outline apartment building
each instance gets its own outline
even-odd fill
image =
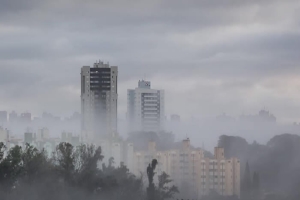
[[[164,110],[164,91],[162,90],[151,89],[151,82],[149,81],[142,80],[138,82],[138,87],[134,89],[129,89],[127,93],[127,115],[129,130],[132,131],[152,131],[156,132],[162,130],[163,130],[164,124],[165,115]]]
[[[99,140],[104,135],[113,134],[117,132],[117,108],[118,92],[117,88],[118,72],[118,67],[109,65],[99,61],[99,62],[94,63],[93,67],[87,66],[83,66],[81,69],[81,111],[82,117],[81,124],[82,134],[82,138],[84,142],[95,142],[95,140]]]
[[[107,139],[104,139],[99,141],[99,146],[101,146],[101,153],[104,157],[101,163],[108,164],[110,158],[114,158],[114,167],[120,167],[121,163],[124,163],[130,171],[133,171],[134,167],[133,162],[134,155],[134,151],[133,144],[122,140],[119,138],[111,138]]]
[[[6,143],[7,142],[9,137],[9,133],[8,129],[6,129],[0,126],[0,142],[4,143],[5,145]]]
[[[134,152],[134,172],[137,176],[141,173],[146,174],[146,168],[153,158],[158,160],[158,165],[156,169],[157,176],[158,175],[165,171],[174,181],[173,183],[181,189],[178,198],[199,198],[210,193],[212,190],[220,194],[220,195],[229,196],[235,195],[240,196],[240,164],[237,158],[226,159],[224,156],[224,149],[215,147],[214,158],[208,158],[204,156],[204,151],[200,149],[196,149],[191,147],[189,138],[182,141],[181,148],[167,151],[158,151],[154,142],[150,142],[147,151]]]

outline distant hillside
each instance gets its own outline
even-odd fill
[[[233,136],[222,135],[219,139],[218,146],[225,148],[225,157],[238,157],[241,161],[241,176],[242,178],[246,162],[248,161],[252,172],[256,171],[260,174],[261,180],[261,188],[268,191],[287,193],[297,193],[300,187],[300,136],[291,134],[281,134],[283,135],[278,135],[270,139],[266,145],[262,145],[255,142],[249,144],[244,138]]]

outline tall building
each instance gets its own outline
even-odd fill
[[[162,90],[151,89],[151,82],[143,80],[138,82],[138,87],[135,89],[129,89],[127,93],[127,117],[129,124],[129,131],[158,131],[163,129],[164,125],[165,114],[164,109],[164,91]]]
[[[118,92],[117,88],[118,74],[118,67],[109,65],[99,61],[99,62],[94,63],[93,67],[87,66],[83,66],[81,69],[81,121],[82,137],[83,141],[94,142],[98,139],[105,135],[109,134],[113,134],[117,133],[117,108]]]
[[[10,123],[14,123],[18,121],[19,118],[17,113],[14,111],[12,111],[9,115],[9,121]]]
[[[36,135],[35,139],[37,140],[35,141],[41,141],[49,138],[50,137],[49,130],[48,128],[40,128],[42,129],[38,129]]]
[[[141,173],[146,175],[146,170],[149,163],[151,163],[152,159],[157,159],[158,163],[156,170],[157,175],[159,175],[163,172],[166,172],[174,182],[175,185],[179,187],[180,193],[177,199],[198,199],[209,194],[212,190],[223,196],[231,196],[233,195],[240,196],[240,161],[236,158],[230,158],[228,159],[224,157],[224,149],[215,147],[214,158],[209,158],[204,156],[204,151],[200,149],[196,149],[191,146],[189,139],[184,139],[181,147],[176,149],[165,151],[158,151],[154,142],[149,142],[148,151],[136,151],[134,154],[134,174],[138,175]]]
[[[6,123],[7,121],[7,111],[0,111],[0,123]]]
[[[23,113],[22,112],[20,118],[21,122],[27,123],[31,122],[31,113],[27,112]]]

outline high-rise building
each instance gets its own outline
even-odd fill
[[[0,123],[6,123],[7,121],[7,111],[0,111]]]
[[[9,115],[9,121],[10,123],[14,123],[18,121],[18,117],[19,118],[17,113],[14,111],[12,111]]]
[[[81,121],[82,137],[83,141],[94,141],[98,139],[107,134],[113,134],[117,133],[117,108],[118,92],[117,88],[118,72],[118,67],[109,65],[99,61],[99,62],[94,63],[93,67],[87,66],[83,66],[81,69]]]
[[[49,138],[50,134],[49,133],[49,129],[47,128],[40,128],[42,129],[38,129],[36,135],[36,141],[41,141]]]
[[[127,101],[128,99],[127,108],[127,117],[129,124],[129,131],[154,131],[156,132],[162,130],[164,126],[165,113],[164,112],[164,91],[162,90],[151,89],[151,82],[143,80],[138,82],[138,87],[135,89],[129,89],[127,93]]]
[[[31,113],[27,112],[23,113],[22,112],[20,118],[21,122],[27,123],[31,122]]]

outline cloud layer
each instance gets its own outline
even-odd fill
[[[57,115],[66,116],[80,109],[80,68],[84,65],[92,65],[95,61],[100,59],[119,66],[119,116],[124,119],[126,110],[126,89],[136,87],[138,79],[145,77],[152,81],[153,87],[166,90],[166,114],[178,113],[187,119],[191,116],[212,117],[224,112],[236,116],[246,112],[252,114],[264,107],[270,109],[277,117],[280,122],[300,121],[300,56],[300,2],[295,0],[282,0],[222,1],[200,0],[182,1],[178,0],[166,1],[148,1],[84,0],[40,1],[35,0],[21,1],[1,0],[0,15],[0,110],[32,111],[35,115],[39,115],[44,111],[50,111]]]

